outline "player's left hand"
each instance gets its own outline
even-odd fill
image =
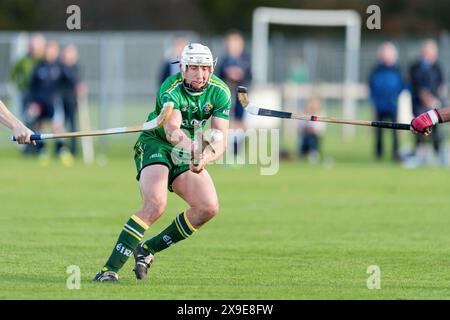
[[[421,114],[417,117],[412,120],[411,123],[411,130],[414,134],[418,134],[419,133],[424,135],[427,136],[431,133],[432,129],[432,127],[438,123],[439,121],[439,117],[436,110],[431,110],[429,111]]]
[[[35,133],[23,125],[19,125],[13,129],[14,136],[15,136],[18,143],[21,144],[30,144],[36,145],[36,143],[33,139],[33,141],[30,140],[30,136]]]

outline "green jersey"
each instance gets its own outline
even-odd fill
[[[9,79],[16,84],[21,93],[26,93],[29,89],[29,80],[33,71],[35,67],[42,59],[36,59],[28,55],[27,55],[16,62],[9,72]]]
[[[192,139],[194,139],[194,132],[199,123],[204,127],[208,119],[213,116],[229,120],[229,113],[231,105],[230,91],[226,84],[216,76],[212,75],[204,91],[200,93],[190,93],[184,88],[181,72],[167,78],[161,86],[157,94],[155,110],[149,114],[148,121],[155,119],[160,113],[163,107],[166,102],[173,102],[175,109],[181,111],[182,119],[181,129]],[[181,174],[189,170],[189,163],[191,160],[191,155],[185,150],[174,147],[167,139],[163,127],[153,131],[148,131],[141,133],[134,147],[134,156],[137,173],[136,177],[139,181],[141,172],[145,167],[157,164],[167,166],[169,170],[168,185],[168,189],[172,192],[172,182]]]
[[[182,119],[181,129],[189,132],[190,138],[194,138],[194,125],[199,122],[204,127],[208,119],[212,116],[222,118],[228,120],[231,106],[231,97],[229,88],[223,81],[216,76],[212,75],[205,90],[200,93],[190,93],[184,88],[181,72],[167,78],[161,86],[157,94],[155,110],[148,115],[148,122],[158,116],[166,102],[174,102],[174,109],[181,111]],[[155,138],[168,142],[163,127],[154,131],[143,132],[138,139]]]

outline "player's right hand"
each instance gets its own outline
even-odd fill
[[[202,158],[195,164],[191,162],[189,166],[191,171],[198,174],[199,173],[203,170],[206,165],[206,163],[204,159]]]
[[[22,124],[21,124],[19,125],[13,129],[14,136],[16,137],[16,141],[20,144],[30,144],[36,145],[36,143],[33,139],[33,141],[30,140],[30,136],[35,133]]]
[[[411,131],[415,134],[422,134],[426,136],[427,136],[431,133],[433,126],[437,124],[439,121],[439,116],[436,110],[434,109],[427,112],[421,114],[417,117],[412,120],[411,123]]]

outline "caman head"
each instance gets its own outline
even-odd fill
[[[246,108],[249,104],[249,102],[247,88],[242,86],[240,86],[237,88],[237,92],[238,98],[242,106],[242,107]]]

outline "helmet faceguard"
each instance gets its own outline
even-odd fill
[[[191,43],[184,48],[182,52],[180,61],[181,71],[183,78],[183,83],[188,92],[193,93],[199,93],[203,92],[206,88],[208,84],[209,78],[203,87],[199,88],[193,87],[190,83],[186,83],[186,78],[185,74],[189,65],[202,66],[206,66],[210,67],[210,78],[213,73],[215,65],[216,65],[217,59],[214,59],[210,50],[208,47],[198,43]]]

